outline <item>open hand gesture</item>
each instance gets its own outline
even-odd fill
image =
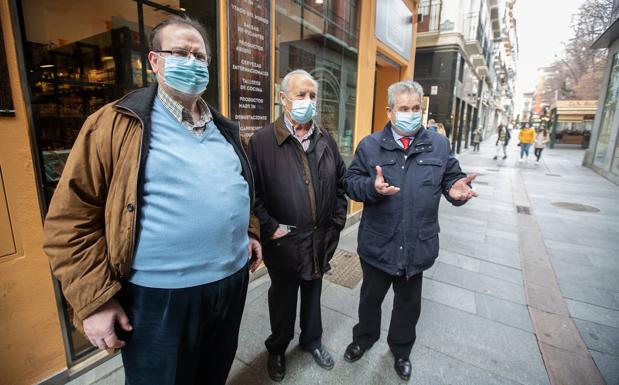
[[[473,174],[461,179],[460,179],[453,184],[449,191],[449,195],[452,199],[460,201],[467,201],[473,197],[477,197],[479,195],[467,185],[474,180],[477,175]]]
[[[383,195],[394,195],[400,191],[400,187],[391,186],[385,182],[381,167],[377,165],[376,167],[377,175],[374,183],[376,191]]]

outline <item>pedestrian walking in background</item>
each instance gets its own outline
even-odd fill
[[[429,119],[427,122],[427,129],[434,132],[437,132],[438,130],[437,124],[435,120],[433,119]]]
[[[157,24],[151,31],[148,59],[157,81],[101,108],[87,119],[78,136],[50,204],[45,224],[44,245],[53,273],[59,280],[65,297],[74,311],[74,324],[99,349],[121,349],[126,385],[225,384],[238,346],[238,336],[249,280],[248,271],[256,268],[261,259],[257,228],[248,229],[254,190],[251,170],[240,140],[239,124],[226,119],[201,98],[209,79],[208,66],[212,58],[204,27],[192,18],[176,16]]]
[[[442,136],[447,137],[447,135],[445,127],[443,123],[439,122],[437,124],[437,132],[442,135]]]
[[[527,123],[524,128],[520,130],[519,137],[519,143],[521,148],[519,161],[522,162],[523,160],[528,161],[529,154],[530,148],[535,141],[535,132],[534,128]]]
[[[472,137],[473,151],[478,152],[479,152],[480,145],[481,139],[481,132],[479,128],[478,128],[474,130]]]
[[[319,96],[317,81],[305,70],[295,70],[286,75],[282,81],[279,97],[284,113],[273,123],[256,132],[250,140],[249,157],[254,173],[256,188],[255,214],[259,218],[264,249],[264,257],[271,283],[268,293],[268,303],[271,333],[265,342],[269,355],[267,363],[268,374],[273,381],[282,381],[286,373],[285,352],[294,335],[298,296],[300,290],[300,329],[299,344],[302,350],[309,352],[320,367],[330,370],[334,365],[333,359],[322,343],[321,291],[323,275],[330,270],[330,262],[339,240],[340,232],[346,223],[347,205],[343,183],[346,168],[335,141],[326,129],[315,123],[316,103]]]
[[[353,327],[353,339],[346,349],[344,357],[348,362],[357,361],[380,337],[381,305],[389,288],[393,286],[394,300],[387,340],[394,359],[394,368],[399,377],[407,381],[411,374],[410,353],[416,338],[415,328],[420,315],[423,271],[432,266],[439,253],[439,234],[438,211],[441,193],[455,206],[461,206],[476,194],[469,186],[475,176],[467,176],[462,172],[458,161],[451,153],[449,141],[443,136],[423,128],[421,124],[421,100],[424,91],[417,82],[401,81],[388,87],[387,123],[383,130],[366,137],[359,144],[345,179],[345,189],[351,199],[365,203],[358,235],[358,249],[363,275],[359,304],[359,322]]]
[[[542,152],[544,149],[546,145],[550,140],[550,135],[548,129],[545,127],[539,131],[536,136],[535,143],[534,147],[535,147],[534,151],[536,158],[536,162],[539,162]]]
[[[506,149],[509,142],[511,138],[510,132],[505,125],[502,124],[497,127],[497,140],[495,145],[496,147],[496,153],[493,159],[496,159],[501,156],[503,160],[507,158]]]

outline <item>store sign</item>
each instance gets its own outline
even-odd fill
[[[378,39],[394,50],[408,60],[410,60],[413,35],[413,24],[412,13],[406,5],[403,0],[382,0],[376,2],[376,25],[375,34]]]
[[[2,27],[0,24],[0,116],[15,116],[15,112],[12,99],[6,54]]]
[[[229,63],[229,102],[231,119],[240,122],[242,133],[251,133],[271,122],[271,0],[228,0],[228,41]]]

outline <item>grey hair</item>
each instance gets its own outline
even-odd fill
[[[403,93],[417,94],[421,100],[423,96],[423,87],[417,82],[410,80],[405,80],[392,84],[388,89],[388,105],[390,108],[394,108],[396,95]]]
[[[308,72],[302,69],[297,69],[290,72],[283,77],[281,84],[281,91],[285,94],[287,94],[288,90],[289,83],[292,78],[296,76],[303,76],[308,78],[313,82],[317,89],[318,87],[318,83],[312,75]]]

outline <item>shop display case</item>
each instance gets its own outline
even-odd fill
[[[50,200],[71,148],[86,118],[108,103],[121,97],[129,91],[145,85],[155,79],[150,70],[143,71],[140,55],[139,33],[131,30],[127,27],[115,29],[69,44],[56,47],[29,42],[27,44],[32,65],[29,72],[32,102],[32,113],[39,143],[41,165],[44,172],[44,188],[47,201]],[[149,79],[143,78],[144,71]]]

